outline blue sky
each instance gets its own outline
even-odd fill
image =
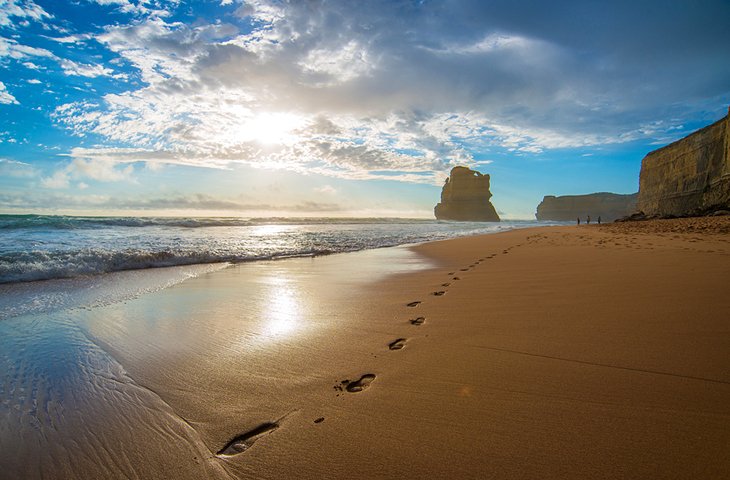
[[[542,196],[605,191],[635,193],[644,154],[724,116],[730,103],[730,1],[559,2],[475,1],[458,0],[424,1],[114,0],[0,0],[0,212],[138,215],[331,216],[431,216],[444,179],[454,165],[466,165],[491,175],[493,202],[503,218],[531,218]]]

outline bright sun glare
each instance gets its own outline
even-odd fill
[[[287,282],[283,281],[273,289],[266,316],[267,320],[265,327],[265,332],[270,336],[285,336],[292,333],[299,326],[300,314],[300,308],[297,296],[296,291],[287,285]]]
[[[297,115],[289,113],[272,113],[264,112],[256,115],[244,124],[241,132],[245,141],[254,141],[266,145],[287,144],[291,144],[295,142],[297,138],[295,131],[303,126],[305,122],[303,118]]]

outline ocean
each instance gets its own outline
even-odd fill
[[[0,215],[0,283],[12,283],[96,275],[120,271],[188,265],[228,262],[232,263],[299,256],[311,256],[424,242],[468,235],[489,233],[547,223],[531,221],[506,221],[498,223],[459,222],[413,219],[272,218],[180,218],[52,216],[30,215]]]
[[[92,308],[131,299],[237,263],[323,255],[418,243],[461,236],[490,233],[551,223],[531,221],[505,221],[497,223],[459,222],[413,219],[273,218],[188,218],[98,217],[24,215],[0,215],[0,320],[31,314],[42,314],[69,309]]]

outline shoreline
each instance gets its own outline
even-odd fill
[[[461,235],[484,233],[540,224],[536,222],[515,221],[494,224],[474,222],[403,221],[393,222],[372,220],[366,223],[357,219],[336,222],[325,219],[305,223],[282,220],[278,224],[240,222],[229,219],[214,219],[208,221],[177,219],[172,223],[147,221],[137,218],[106,219],[102,222],[87,224],[81,218],[71,218],[66,221],[50,220],[40,224],[17,222],[0,226],[6,232],[0,243],[0,286],[37,281],[86,277],[124,271],[146,270],[224,262],[236,263],[285,258],[318,256],[338,252],[351,252],[456,237]],[[30,244],[37,246],[27,252],[23,246]],[[199,226],[184,226],[191,222]]]
[[[730,269],[730,219],[711,219],[701,228],[694,224],[636,229],[615,224],[534,228],[356,253],[235,265],[120,304],[64,313],[60,333],[78,328],[124,370],[116,376],[127,382],[101,397],[145,424],[171,432],[183,448],[172,448],[149,432],[132,443],[117,434],[134,426],[115,416],[107,424],[88,418],[104,454],[60,449],[51,464],[29,444],[10,447],[0,459],[2,465],[38,464],[26,474],[49,468],[63,478],[64,455],[78,462],[67,471],[95,475],[164,475],[173,465],[180,478],[199,478],[201,471],[212,478],[394,478],[641,478],[718,477],[730,472],[724,449],[730,442],[730,336],[726,323],[730,302],[724,292]],[[113,471],[103,458],[135,459]],[[153,391],[155,397],[142,406],[128,399]],[[54,421],[70,428],[68,412]],[[399,273],[382,274],[396,263],[403,266]],[[92,415],[94,399],[80,405]],[[4,449],[10,440],[6,431],[0,438]]]
[[[49,314],[54,311],[75,308],[93,308],[100,305],[126,301],[135,297],[168,288],[187,279],[209,272],[241,264],[278,261],[293,259],[310,259],[341,254],[349,254],[374,250],[397,248],[405,248],[441,239],[422,241],[411,241],[394,245],[385,245],[340,251],[334,250],[312,253],[274,254],[268,257],[258,258],[250,258],[236,261],[227,259],[214,262],[186,263],[140,268],[127,268],[96,273],[81,274],[32,280],[0,282],[0,321],[20,315],[44,313]],[[533,225],[525,226],[509,224],[504,231],[555,225]],[[487,233],[475,233],[465,234],[450,238],[457,238],[500,233],[496,231]]]

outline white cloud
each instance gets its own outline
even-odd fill
[[[368,51],[355,41],[349,42],[331,49],[314,49],[309,51],[305,59],[298,63],[306,73],[322,74],[338,83],[348,81],[367,74],[376,68]],[[324,85],[330,83],[326,81],[319,84]]]
[[[80,178],[88,178],[100,181],[111,181],[128,180],[135,169],[132,164],[122,168],[117,168],[117,163],[113,161],[97,160],[85,160],[76,158],[69,166],[68,171],[74,176]]]
[[[88,0],[89,2],[98,4],[104,6],[116,5],[125,8],[133,8],[134,6],[127,0]]]
[[[31,177],[37,175],[37,170],[31,165],[27,163],[12,160],[4,158],[0,158],[0,175],[4,175],[14,177]]]
[[[6,87],[3,82],[0,82],[0,104],[20,104],[15,97],[7,91]]]
[[[68,188],[70,183],[70,179],[69,172],[65,170],[60,170],[55,172],[52,176],[43,178],[41,181],[42,186],[52,189],[63,189]]]
[[[97,36],[96,40],[127,60],[139,70],[143,81],[149,84],[157,84],[169,79],[180,82],[190,81],[194,79],[192,72],[195,60],[204,52],[198,50],[199,43],[196,38],[196,30],[188,28],[180,23],[167,23],[159,18],[152,18],[138,24],[108,27],[106,32]]]
[[[8,57],[17,60],[22,60],[31,57],[36,57],[57,58],[54,54],[46,49],[24,45],[17,42],[16,40],[8,38],[0,37],[0,57]]]
[[[150,9],[143,4],[148,3],[152,3],[145,0],[140,0],[137,4],[133,3],[128,0],[86,0],[91,3],[95,3],[102,6],[115,7],[122,13],[139,14],[166,14],[166,11]]]
[[[333,195],[337,193],[337,189],[330,185],[324,185],[324,186],[316,188],[315,187],[315,192],[327,195]]]
[[[72,35],[68,35],[63,37],[44,37],[62,44],[77,44],[88,40],[94,37],[90,34],[76,34]]]
[[[254,32],[227,40],[225,34],[205,35],[206,27],[192,27],[156,18],[129,26],[110,27],[96,39],[137,67],[147,87],[126,93],[105,96],[103,105],[71,104],[58,108],[53,117],[79,135],[94,133],[123,144],[133,145],[158,154],[148,163],[192,164],[219,168],[233,162],[303,171],[315,169],[331,176],[368,178],[377,176],[410,181],[432,181],[435,172],[457,163],[468,164],[474,161],[463,142],[481,142],[486,133],[498,134],[507,148],[534,149],[536,140],[518,140],[516,133],[499,132],[493,121],[466,112],[453,114],[426,113],[417,118],[410,113],[412,96],[385,103],[367,85],[361,93],[376,101],[351,103],[350,96],[361,94],[337,85],[365,81],[377,85],[390,79],[386,67],[370,53],[367,36],[336,41],[321,36],[305,40],[303,50],[290,41],[305,37],[285,14],[285,6],[260,1],[245,4],[236,12],[262,23]],[[479,49],[490,45],[512,50],[531,43],[516,37],[498,37],[482,40]],[[96,153],[123,163],[128,153],[101,149]],[[329,125],[329,134],[319,130],[323,121]],[[424,91],[427,100],[437,94]],[[349,113],[338,112],[343,106]],[[290,117],[293,124],[285,128]]]
[[[477,41],[463,44],[456,44],[430,49],[435,52],[445,54],[478,55],[510,50],[520,52],[537,51],[543,55],[553,49],[549,44],[528,38],[523,36],[497,33],[489,33]]]
[[[78,63],[67,59],[63,59],[59,62],[65,75],[74,76],[81,76],[91,78],[102,76],[111,76],[114,72],[113,70],[98,64],[94,65]]]
[[[169,164],[222,168],[238,163],[349,178],[380,178],[433,184],[453,164],[476,165],[474,154],[500,149],[517,154],[535,154],[551,149],[592,147],[661,135],[662,127],[646,123],[647,104],[665,104],[680,93],[662,87],[664,77],[649,70],[656,83],[647,95],[646,83],[634,80],[636,65],[628,68],[595,46],[597,54],[588,54],[581,42],[572,38],[565,25],[538,24],[517,28],[506,14],[473,4],[463,5],[468,22],[456,22],[434,5],[400,4],[403,16],[386,4],[338,1],[312,8],[306,2],[237,1],[235,15],[252,23],[250,31],[221,22],[187,25],[152,15],[129,24],[108,26],[94,39],[119,56],[118,65],[132,64],[144,86],[116,94],[108,94],[95,103],[75,103],[59,106],[52,118],[78,136],[94,134],[127,149],[98,147],[71,151],[72,158],[122,164],[141,161],[152,167]],[[101,64],[86,76],[113,74]],[[127,0],[99,2],[123,6]],[[535,6],[546,16],[551,10]],[[639,112],[627,120],[626,111]]]
[[[72,160],[62,168],[56,171],[49,177],[43,178],[41,184],[47,188],[63,189],[69,187],[71,179],[90,179],[103,182],[126,181],[131,181],[134,170],[132,163],[139,162],[139,158],[129,158],[125,162],[118,157],[110,158],[93,150],[79,149],[73,149],[71,154]],[[78,187],[83,189],[87,186],[84,182],[80,182]],[[120,166],[120,163],[128,163],[126,166]]]
[[[116,78],[124,78],[124,74],[115,75],[113,70],[101,64],[85,64],[59,57],[52,52],[46,49],[20,44],[16,40],[7,38],[0,37],[0,58],[5,57],[20,61],[34,57],[39,58],[48,58],[57,62],[65,75],[72,76],[80,76],[91,78],[102,76],[110,76]],[[26,68],[34,70],[42,70],[44,68],[30,61],[26,61],[22,63]]]
[[[240,17],[249,17],[257,22],[268,24],[266,28],[270,28],[274,24],[284,18],[286,14],[285,7],[279,3],[266,0],[246,0],[241,7],[236,10],[236,14]]]
[[[3,0],[0,4],[0,26],[5,27],[12,27],[16,24],[23,24],[27,25],[26,19],[38,22],[53,18],[53,16],[49,14],[41,7],[31,0]]]
[[[230,198],[199,193],[175,194],[154,197],[118,198],[107,195],[80,194],[76,193],[40,192],[25,193],[21,195],[0,192],[0,207],[6,210],[34,208],[34,210],[47,211],[88,212],[91,207],[107,213],[111,211],[145,211],[149,212],[177,210],[182,211],[191,210],[229,212],[245,212],[255,215],[264,215],[274,212],[278,215],[314,214],[325,212],[341,212],[345,209],[339,204],[329,202],[303,201],[296,203],[259,203],[245,202],[238,198]],[[77,184],[78,190],[84,190],[81,184]]]
[[[41,84],[42,82],[40,80],[36,79],[29,79],[25,81],[30,84]]]

